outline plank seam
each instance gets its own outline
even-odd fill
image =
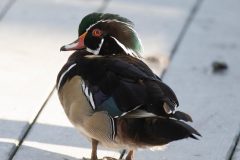
[[[9,0],[7,4],[6,2],[6,4],[0,12],[0,21],[4,18],[7,13],[16,1],[17,0]]]
[[[111,0],[103,0],[102,4],[97,11],[97,12],[101,12],[100,13],[104,11],[105,9],[106,11],[106,9],[109,4]]]
[[[233,160],[232,159],[237,148],[238,143],[240,143],[240,130],[239,130],[237,135],[236,136],[233,140],[233,143],[229,149],[229,151],[227,153],[227,158],[225,159],[229,160]]]
[[[178,36],[170,53],[169,60],[171,62],[179,47],[187,32],[194,19],[200,8],[201,7],[204,0],[197,0],[197,1],[193,6],[189,13],[189,15],[184,24],[180,32],[179,36]],[[162,73],[161,78],[163,78],[167,71],[168,67],[164,69]]]
[[[37,113],[34,119],[27,124],[24,130],[23,130],[21,135],[19,136],[18,141],[16,145],[10,152],[8,160],[12,160],[16,154],[22,144],[30,131],[36,122],[38,118],[42,112],[44,108],[52,96],[55,90],[56,86],[54,86],[50,93],[47,97],[40,109]]]

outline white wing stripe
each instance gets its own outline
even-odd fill
[[[60,78],[57,85],[57,89],[59,90],[61,82],[62,82],[62,80],[67,73],[74,67],[76,66],[76,63],[75,63],[70,66],[69,67],[65,72],[64,71]]]

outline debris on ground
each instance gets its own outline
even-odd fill
[[[213,73],[221,73],[225,72],[228,68],[228,66],[225,62],[219,61],[214,61],[212,64],[212,69]]]

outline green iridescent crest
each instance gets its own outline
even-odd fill
[[[133,26],[133,23],[129,20],[127,18],[121,17],[120,16],[116,14],[112,14],[106,13],[107,14],[99,13],[93,13],[89,14],[83,18],[79,26],[79,33],[78,31],[79,36],[85,32],[87,28],[101,20],[114,20],[112,19],[127,23],[128,24],[132,26]]]

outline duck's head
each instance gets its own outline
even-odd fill
[[[111,14],[107,13],[108,14],[98,13],[91,13],[83,18],[79,26],[78,34],[79,38],[71,44],[65,45],[61,47],[61,51],[78,50],[86,50],[91,53],[97,55],[104,55],[123,54],[127,54],[135,57],[139,57],[142,51],[142,47],[141,42],[136,32],[133,27],[133,23],[128,19],[115,14]]]

